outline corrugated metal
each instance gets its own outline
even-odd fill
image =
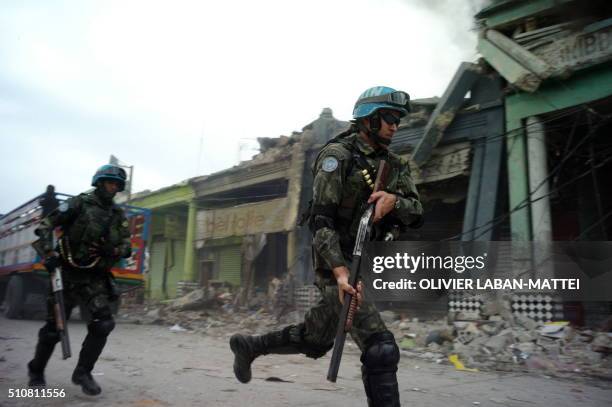
[[[166,241],[154,241],[151,245],[151,252],[150,267],[148,279],[148,282],[151,298],[162,298],[163,295],[162,290],[163,275],[166,251]]]
[[[177,283],[183,279],[183,274],[185,258],[185,240],[172,240],[172,267],[169,268],[166,279],[167,293],[169,298],[175,298],[177,295]]]
[[[224,281],[236,286],[239,286],[241,282],[241,245],[237,245],[233,246],[229,246],[218,249],[219,273],[219,280]]]
[[[148,282],[151,298],[161,299],[162,298],[176,298],[178,281],[182,281],[185,255],[185,240],[178,240],[156,239],[151,246],[150,269],[149,271]],[[165,293],[164,290],[164,268],[167,268],[165,277],[166,281]]]

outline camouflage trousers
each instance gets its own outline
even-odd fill
[[[106,273],[90,273],[86,274],[82,271],[73,271],[69,269],[65,269],[63,276],[64,291],[63,291],[66,316],[69,319],[74,307],[78,305],[82,305],[84,309],[88,311],[88,323],[91,319],[106,318],[111,317],[111,310],[110,305],[113,295],[109,282],[109,278]],[[54,293],[50,290],[47,299],[47,322],[55,322],[54,310],[55,300]]]
[[[320,290],[321,298],[319,302],[306,313],[303,323],[298,325],[300,333],[300,342],[309,347],[320,350],[323,354],[332,348],[342,307],[338,295],[338,288],[335,282],[329,278],[318,276],[316,284]],[[387,329],[379,313],[373,303],[365,298],[355,316],[350,334],[363,353],[367,341],[372,335],[385,332]]]
[[[113,295],[113,291],[107,275],[103,273],[91,273],[87,274],[66,269],[63,275],[64,292],[63,293],[66,316],[68,320],[74,307],[80,304],[88,311],[87,320],[88,333],[85,338],[79,356],[78,366],[90,372],[93,368],[106,343],[107,337],[113,329],[115,324],[112,315],[110,305]],[[29,362],[28,367],[31,372],[42,374],[60,338],[56,328],[54,311],[55,301],[54,296],[50,289],[47,304],[47,323],[39,330],[38,341],[33,359]]]

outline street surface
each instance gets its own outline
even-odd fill
[[[70,329],[73,357],[65,361],[61,360],[61,349],[58,345],[47,369],[47,389],[65,389],[66,398],[9,398],[9,389],[27,389],[26,363],[32,358],[38,330],[43,321],[9,320],[0,315],[0,406],[241,406],[366,406],[360,373],[359,353],[351,342],[342,363],[337,384],[325,381],[329,357],[313,360],[297,355],[286,356],[270,355],[257,359],[254,364],[253,379],[249,384],[241,384],[234,377],[232,371],[233,357],[228,345],[229,332],[223,337],[212,337],[190,332],[171,332],[167,326],[118,323],[93,373],[103,390],[100,396],[92,397],[85,395],[69,381],[87,328],[82,321],[70,322]],[[425,407],[457,406],[568,407],[612,405],[612,385],[604,381],[556,379],[522,373],[462,372],[447,364],[437,364],[403,357],[398,372],[401,399],[404,406]]]

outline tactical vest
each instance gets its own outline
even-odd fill
[[[73,262],[80,266],[84,266],[92,264],[92,259],[89,254],[89,250],[95,243],[100,244],[104,241],[108,242],[115,247],[119,246],[122,242],[118,226],[122,220],[122,210],[114,204],[107,206],[102,205],[96,198],[90,194],[80,194],[77,199],[80,199],[81,203],[78,214],[75,219],[71,224],[63,226],[63,236],[67,237],[67,241],[63,239],[63,251],[62,255],[66,257],[70,255]],[[107,269],[113,266],[116,259],[100,259],[94,266],[98,269]]]
[[[359,220],[367,205],[367,200],[373,191],[364,176],[363,170],[367,170],[373,183],[376,178],[376,173],[381,159],[386,159],[389,166],[389,171],[385,191],[392,193],[398,193],[398,182],[401,166],[401,162],[397,156],[388,152],[371,157],[366,156],[355,144],[356,133],[344,133],[328,142],[322,149],[315,161],[313,168],[313,173],[315,172],[324,149],[327,154],[331,148],[340,160],[346,160],[347,164],[342,193],[342,199],[336,211],[334,218],[335,228],[339,235],[341,250],[350,259],[359,225]]]

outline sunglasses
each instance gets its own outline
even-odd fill
[[[401,119],[400,117],[388,112],[379,112],[380,116],[387,124],[392,125],[399,125]]]

